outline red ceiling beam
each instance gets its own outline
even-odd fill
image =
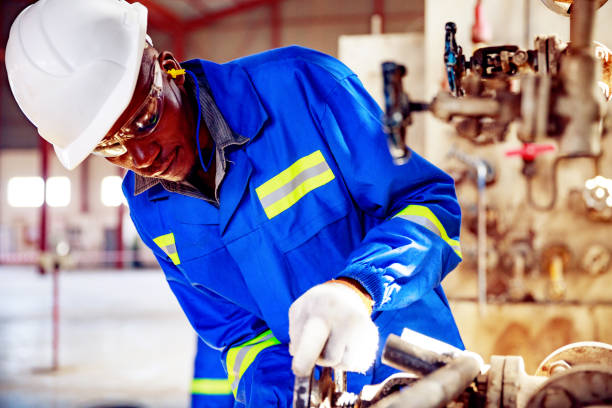
[[[205,2],[203,2],[199,0],[187,0],[190,5],[201,14],[204,14],[210,11],[210,8],[205,7]]]
[[[271,48],[277,48],[281,46],[282,24],[281,6],[279,2],[274,2],[269,5],[270,13],[270,34]]]
[[[282,0],[249,0],[237,4],[237,5],[206,14],[203,16],[190,20],[185,23],[185,28],[188,32],[212,23],[220,19],[234,15],[259,7],[271,4]]]
[[[153,25],[157,26],[159,28],[165,29],[169,31],[175,31],[183,29],[183,22],[179,16],[167,8],[159,4],[153,0],[139,0],[137,1],[149,9],[149,17]]]
[[[360,13],[356,14],[344,14],[340,16],[336,14],[332,15],[305,16],[283,17],[282,24],[289,26],[309,26],[313,27],[334,25],[339,26],[355,24],[361,24],[364,30],[369,29],[371,13]],[[423,18],[423,13],[408,11],[406,12],[399,12],[386,15],[385,18],[387,22],[405,22]],[[250,29],[257,29],[269,27],[270,23],[269,17],[254,20],[249,22]],[[244,30],[244,22],[236,21],[224,23],[224,30],[230,30],[235,31]]]

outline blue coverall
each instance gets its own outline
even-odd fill
[[[193,382],[191,389],[191,408],[232,408],[234,405],[234,397],[224,368],[221,362],[219,351],[211,348],[198,337],[197,340],[197,350],[194,362]]]
[[[226,152],[229,169],[220,190],[219,208],[203,200],[166,191],[159,183],[140,195],[134,195],[134,173],[128,172],[122,184],[135,225],[145,243],[153,250],[177,299],[200,337],[210,346],[220,350],[236,400],[247,407],[291,407],[292,379],[288,349],[288,310],[293,301],[313,286],[341,276],[357,279],[374,299],[373,318],[383,343],[389,333],[400,334],[405,326],[459,347],[463,345],[440,282],[460,261],[459,237],[460,215],[452,178],[415,153],[401,167],[393,164],[380,121],[381,111],[352,71],[334,58],[302,47],[288,47],[251,56],[221,65],[198,59],[182,64],[190,73],[207,79],[216,104],[236,137],[249,138],[248,142]],[[349,375],[349,390],[357,391],[365,384],[380,382],[395,370],[380,364],[380,351],[376,364],[365,374]]]

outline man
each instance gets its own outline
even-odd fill
[[[414,153],[405,165],[395,166],[388,151],[380,121],[381,111],[349,68],[329,56],[297,46],[275,50],[220,65],[197,59],[180,64],[169,51],[159,52],[146,41],[146,8],[116,0],[42,0],[21,13],[13,25],[6,53],[7,72],[17,102],[45,138],[54,144],[60,162],[72,169],[92,151],[129,170],[123,184],[134,224],[159,261],[170,286],[197,333],[208,345],[220,352],[238,407],[291,406],[293,375],[308,376],[316,363],[349,371],[349,389],[356,392],[365,384],[382,382],[394,370],[381,364],[379,340],[408,327],[459,347],[463,347],[440,282],[460,261],[459,236],[460,212],[450,177]]]

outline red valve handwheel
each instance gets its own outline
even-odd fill
[[[553,151],[555,150],[555,146],[551,144],[542,144],[530,143],[526,143],[519,149],[517,149],[506,151],[506,156],[521,156],[522,159],[526,161],[533,161],[537,156],[546,152]]]

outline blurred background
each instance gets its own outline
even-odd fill
[[[119,405],[173,407],[188,406],[195,338],[153,258],[134,230],[120,190],[122,171],[92,155],[72,173],[64,169],[13,101],[4,66],[0,71],[0,407],[84,407]],[[602,152],[595,162],[590,158],[557,162],[558,141],[550,139],[526,178],[525,157],[507,154],[524,146],[511,125],[501,140],[475,143],[452,126],[426,113],[415,113],[405,135],[408,146],[454,176],[464,215],[462,235],[463,264],[443,282],[467,347],[488,359],[493,355],[521,355],[530,374],[556,348],[575,341],[590,340],[612,343],[612,240],[612,157],[609,137],[601,139]],[[549,11],[539,0],[140,0],[149,10],[149,32],[158,50],[172,50],[181,59],[200,58],[221,62],[273,48],[296,44],[334,55],[354,70],[384,110],[382,62],[392,60],[407,66],[403,87],[413,100],[428,101],[442,89],[448,89],[445,61],[445,23],[452,20],[457,26],[457,41],[468,56],[480,45],[514,44],[523,49],[533,49],[536,36],[556,34],[560,41],[569,41],[569,19]],[[13,19],[32,1],[0,0],[0,61],[4,60],[4,48]],[[612,4],[598,10],[594,38],[607,46],[612,40]],[[486,188],[479,190],[475,163],[487,164]],[[486,231],[478,233],[478,199],[486,191],[487,202],[479,209],[486,222]]]

